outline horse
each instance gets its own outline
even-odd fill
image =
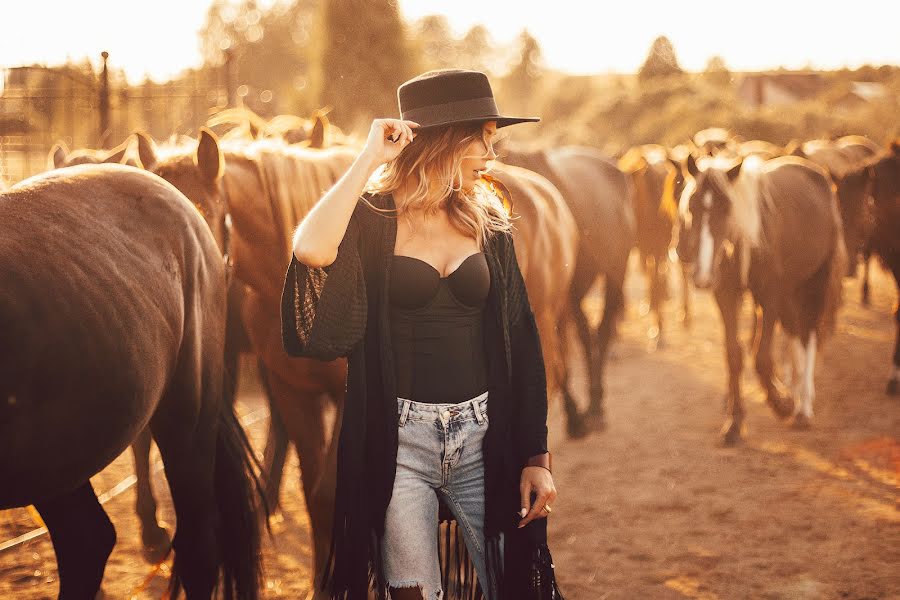
[[[231,220],[230,250],[234,263],[234,278],[243,289],[239,320],[261,365],[263,382],[274,411],[297,450],[302,466],[302,486],[311,523],[315,574],[320,574],[329,548],[335,491],[337,436],[345,390],[346,359],[329,362],[289,357],[281,346],[279,304],[283,279],[291,253],[290,240],[295,225],[350,166],[356,154],[348,149],[311,149],[294,146],[272,139],[251,141],[238,139],[219,141],[209,132],[206,143],[210,153],[221,157],[222,170],[204,169],[192,145],[159,150],[148,137],[138,143],[142,163],[183,190],[200,206],[223,206]],[[272,505],[276,504],[284,453],[282,447],[266,453],[266,495]],[[329,413],[335,413],[333,425]]]
[[[135,162],[128,155],[131,140],[130,136],[118,146],[110,150],[84,148],[70,151],[63,140],[56,142],[52,147],[48,155],[48,168],[52,169],[85,164],[115,163],[136,166]]]
[[[869,288],[869,260],[871,252],[868,248],[868,239],[871,234],[872,222],[871,205],[866,172],[858,168],[882,151],[873,141],[862,136],[854,135],[842,137],[836,140],[819,139],[806,142],[793,151],[794,155],[806,158],[826,169],[836,185],[842,219],[846,251],[849,258],[847,276],[854,277],[857,271],[858,257],[862,256],[864,267],[862,289],[862,302],[868,304]]]
[[[233,265],[230,246],[231,225],[227,207],[220,194],[209,195],[200,192],[218,185],[224,163],[214,134],[202,127],[199,140],[172,142],[174,147],[191,149],[182,151],[180,161],[185,167],[169,178],[178,190],[196,202],[196,206],[206,222],[223,257],[228,275],[228,281],[223,393],[227,404],[234,405],[238,384],[240,352],[250,346],[239,315],[244,292],[240,282],[231,276]],[[145,430],[135,441],[132,447],[135,466],[136,488],[136,512],[140,522],[142,543],[148,556],[155,557],[166,552],[170,543],[168,533],[157,521],[157,504],[153,493],[149,459],[152,440],[150,430]],[[169,165],[157,165],[156,143],[144,133],[136,132],[138,156],[136,162],[141,168],[164,175]]]
[[[584,414],[567,420],[567,430],[570,437],[585,435],[591,427],[602,429],[605,425],[603,399],[605,391],[603,381],[608,348],[624,304],[623,290],[628,258],[634,243],[635,225],[630,182],[611,160],[593,148],[570,146],[552,149],[527,151],[505,148],[500,152],[503,163],[526,168],[545,177],[560,191],[578,226],[579,239],[572,282],[568,295],[568,311],[574,323],[589,366],[590,390],[589,406]],[[600,276],[605,280],[605,298],[603,314],[598,328],[592,329],[580,303]]]
[[[695,265],[693,277],[696,288],[712,288],[723,321],[728,372],[727,417],[721,433],[724,445],[733,445],[741,440],[744,412],[740,386],[742,351],[737,334],[737,321],[745,290],[749,289],[757,307],[757,321],[761,320],[755,343],[755,368],[767,395],[767,402],[778,417],[793,416],[793,427],[808,428],[813,418],[815,352],[833,330],[846,260],[837,202],[828,174],[810,161],[789,156],[766,161],[750,159],[731,166],[710,159],[702,169],[690,155],[685,166],[693,181],[685,190],[682,240],[678,248],[683,260]],[[778,323],[790,339],[792,354],[792,399],[784,394],[773,368],[772,337]]]
[[[663,340],[663,305],[668,295],[666,276],[670,253],[678,221],[677,199],[680,195],[685,181],[679,164],[669,159],[666,149],[655,144],[630,148],[618,161],[618,168],[632,177],[634,209],[636,225],[636,245],[641,258],[641,262],[650,282],[649,289],[650,308],[656,316],[657,326],[649,333],[655,345],[660,345]],[[686,323],[690,322],[689,304],[685,295],[683,315]]]
[[[886,268],[892,273],[900,296],[900,141],[895,141],[891,145],[888,153],[872,160],[861,169],[871,180],[871,191],[873,199],[874,226],[870,239],[870,245],[873,251],[878,254]],[[893,369],[887,384],[886,393],[890,395],[900,394],[900,301],[895,307],[895,318],[897,326],[897,334],[893,359]]]
[[[159,446],[176,511],[175,558],[171,584],[174,596],[183,588],[189,598],[208,598],[221,586],[227,598],[257,599],[260,580],[260,549],[256,479],[252,451],[232,409],[222,398],[222,366],[226,301],[225,270],[214,240],[198,211],[180,192],[159,177],[121,165],[83,165],[54,170],[22,181],[0,195],[0,278],[4,282],[0,297],[0,433],[0,509],[34,504],[49,530],[59,566],[60,598],[93,598],[100,587],[107,559],[116,541],[115,529],[98,501],[89,479],[110,463],[149,425]]]
[[[564,350],[563,338],[569,321],[567,292],[571,285],[579,236],[575,220],[556,187],[541,175],[519,167],[495,163],[489,175],[497,178],[507,189],[511,198],[511,215],[516,255],[539,332],[547,377],[549,392],[559,390],[562,395],[568,421],[578,420],[578,408],[570,389],[568,366]]]

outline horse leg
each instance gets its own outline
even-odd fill
[[[278,409],[273,402],[273,397],[269,382],[267,368],[262,360],[257,360],[260,381],[265,392],[269,408],[270,418],[263,460],[263,476],[266,500],[271,512],[278,508],[284,468],[290,443],[286,429]]]
[[[554,346],[552,354],[554,358],[552,369],[562,397],[567,421],[567,433],[570,438],[577,438],[585,436],[589,431],[584,416],[580,411],[570,388],[570,383],[568,363],[563,341],[568,330],[568,315],[564,314],[557,320],[555,339],[551,342]]]
[[[795,368],[793,387],[796,404],[792,421],[792,427],[798,429],[807,429],[811,427],[813,415],[813,403],[815,395],[814,380],[814,375],[817,347],[817,332],[813,330],[804,336],[805,340],[799,337],[792,339],[792,345]]]
[[[755,348],[755,366],[760,381],[767,394],[767,402],[774,413],[780,418],[786,418],[792,414],[793,406],[789,399],[785,398],[774,372],[774,363],[772,349],[776,320],[773,309],[760,308],[761,316],[761,329]]]
[[[60,585],[59,600],[94,599],[100,588],[107,560],[116,542],[116,534],[114,526],[101,506],[89,481],[73,491],[46,501],[38,502],[35,506],[48,529],[57,559]]]
[[[690,279],[687,266],[679,260],[680,271],[682,280],[681,288],[682,294],[682,302],[683,306],[682,313],[682,321],[685,328],[689,329],[692,324],[692,312],[690,286]]]
[[[665,266],[664,259],[656,256],[651,258],[652,266],[651,308],[656,318],[656,327],[650,331],[650,337],[654,342],[654,348],[660,348],[663,344],[663,316],[662,312],[665,299],[667,294],[665,288],[666,284],[664,270]]]
[[[864,306],[868,306],[870,303],[870,288],[869,281],[870,269],[869,271],[870,264],[871,252],[867,249],[862,252],[863,264],[863,278],[861,292],[861,302]]]
[[[615,332],[617,319],[623,305],[623,281],[614,281],[607,276],[605,288],[604,312],[600,323],[595,335],[595,348],[592,354],[591,373],[591,391],[589,407],[587,413],[596,428],[601,429],[605,428],[605,419],[603,403],[604,393],[604,378],[605,364],[611,340]]]
[[[296,447],[301,466],[301,482],[312,530],[314,570],[317,575],[322,572],[329,551],[336,489],[320,482],[322,480],[335,482],[336,475],[327,474],[328,465],[327,458],[329,448],[326,437],[324,411],[328,398],[320,391],[300,392],[282,379],[277,372],[269,371],[269,382],[274,402],[281,415],[289,437]],[[332,436],[331,443],[336,445],[338,436]]]
[[[593,339],[591,327],[581,305],[583,299],[592,286],[594,280],[589,278],[575,276],[572,281],[568,298],[568,315],[574,325],[578,339],[582,349],[586,368],[586,375],[588,379],[592,398],[595,390],[595,380],[597,376],[594,370],[594,358],[596,353],[593,348]],[[572,429],[577,422],[567,415],[568,436],[573,438],[579,437],[580,433]]]
[[[895,350],[893,358],[893,368],[892,373],[887,385],[886,392],[889,395],[896,395],[900,394],[900,264],[895,264],[890,268],[894,277],[898,295],[898,301],[894,313],[896,324]]]
[[[725,340],[726,357],[729,373],[728,392],[726,398],[726,419],[721,431],[722,443],[727,446],[735,445],[741,440],[744,418],[745,414],[740,391],[740,381],[743,364],[742,351],[737,330],[738,312],[740,307],[741,293],[737,290],[729,288],[716,288],[715,296],[723,321]]]
[[[146,556],[154,562],[167,552],[171,544],[168,532],[157,523],[157,505],[152,488],[152,475],[150,469],[150,455],[152,439],[150,429],[146,427],[133,442],[131,447],[135,465],[136,487],[136,512],[140,521],[142,541]]]

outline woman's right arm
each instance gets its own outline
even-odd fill
[[[302,221],[293,236],[293,252],[298,261],[309,267],[316,268],[324,267],[333,263],[358,200],[368,180],[379,166],[395,158],[416,136],[412,129],[419,126],[416,122],[394,119],[375,119],[372,124],[365,146],[349,169],[314,206]]]

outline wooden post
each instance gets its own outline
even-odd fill
[[[107,60],[110,53],[103,51],[101,55],[103,62],[100,75],[99,98],[99,144],[101,148],[109,147],[109,139],[110,135],[109,126],[109,114],[110,110],[109,95],[109,81]]]

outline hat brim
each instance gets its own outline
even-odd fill
[[[529,122],[540,122],[540,117],[507,117],[492,115],[487,116],[451,120],[435,123],[421,124],[414,131],[420,131],[453,124],[474,123],[479,122],[496,121],[498,129],[512,125]]]

